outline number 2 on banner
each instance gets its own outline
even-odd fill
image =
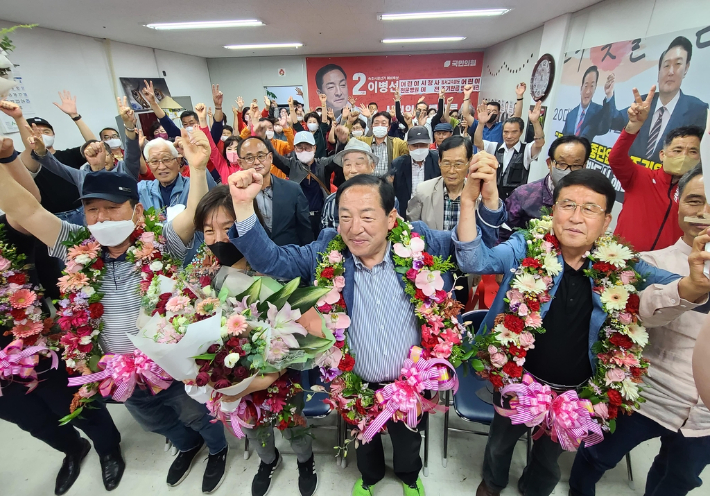
[[[361,90],[362,86],[366,83],[366,75],[363,73],[355,73],[353,76],[353,80],[358,82],[353,88],[352,95],[366,95],[366,91]]]

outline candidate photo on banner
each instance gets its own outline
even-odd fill
[[[333,110],[337,118],[344,107],[350,105],[349,100],[354,97],[358,105],[374,102],[381,111],[394,107],[394,92],[400,87],[402,111],[412,111],[420,97],[424,96],[428,105],[433,108],[437,104],[439,90],[443,87],[448,97],[454,97],[455,108],[461,105],[463,98],[463,88],[468,84],[473,85],[472,103],[476,104],[480,87],[483,52],[464,52],[414,55],[332,57],[307,57],[306,62],[310,108],[320,106],[319,95],[326,94],[326,105]]]
[[[620,194],[623,190],[608,166],[608,155],[620,133],[628,122],[627,110],[633,102],[633,88],[637,88],[644,101],[651,87],[656,86],[655,94],[650,103],[649,115],[637,135],[629,154],[634,162],[652,169],[661,167],[660,153],[666,136],[674,129],[684,126],[697,126],[704,129],[706,124],[710,87],[707,83],[710,72],[710,26],[663,35],[618,42],[567,53],[564,59],[561,82],[553,108],[552,119],[555,136],[568,135],[584,136],[593,144],[588,167],[600,170],[609,176]],[[619,194],[617,198],[621,202],[623,195]]]

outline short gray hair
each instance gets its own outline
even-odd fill
[[[684,174],[679,181],[678,186],[678,199],[682,196],[684,190],[690,181],[696,177],[703,175],[702,166],[701,162],[692,169]]]
[[[144,157],[147,161],[151,150],[162,145],[167,147],[173,158],[177,158],[179,154],[173,143],[169,141],[159,137],[151,140],[145,145],[143,152]]]

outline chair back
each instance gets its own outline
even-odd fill
[[[330,406],[323,401],[328,398],[328,393],[324,392],[308,393],[313,385],[318,385],[328,387],[327,385],[324,385],[320,378],[319,368],[301,371],[301,386],[304,390],[306,396],[313,394],[309,401],[304,401],[303,415],[308,418],[318,418],[327,416],[330,412]]]
[[[462,314],[462,322],[464,323],[469,322],[473,329],[473,334],[475,334],[479,331],[480,327],[488,312],[488,310],[473,310]]]

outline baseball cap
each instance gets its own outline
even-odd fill
[[[431,143],[431,138],[428,131],[426,127],[422,126],[413,126],[409,131],[407,137],[407,143],[410,144],[427,143]]]
[[[351,138],[345,146],[343,150],[334,156],[333,160],[336,164],[342,166],[342,160],[347,153],[356,152],[360,152],[365,154],[369,156],[374,161],[375,167],[378,163],[379,157],[372,153],[371,148],[368,144],[360,140],[355,138]]]
[[[138,188],[138,184],[136,180],[126,173],[101,170],[102,171],[92,172],[85,176],[80,199],[82,200],[91,199],[101,199],[117,203],[124,203],[132,199],[139,202]]]
[[[29,125],[36,124],[34,125],[47,127],[53,131],[54,132],[53,128],[49,123],[48,121],[39,117],[32,117],[26,119]]]
[[[294,145],[302,143],[307,143],[314,146],[316,145],[313,135],[310,131],[300,131],[295,134],[294,140]]]
[[[434,132],[441,131],[453,132],[453,127],[448,123],[440,123],[435,126],[434,131]]]

